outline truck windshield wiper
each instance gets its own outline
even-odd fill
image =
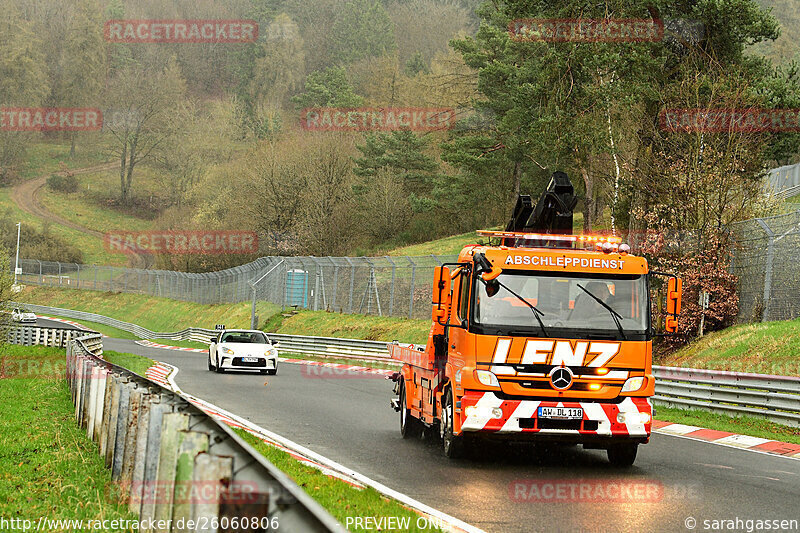
[[[544,337],[549,337],[549,335],[540,316],[544,316],[544,313],[539,310],[539,309],[501,282],[495,279],[493,282],[496,283],[517,298],[532,310],[536,319],[538,322]],[[485,285],[489,284],[479,276],[478,277]]]
[[[605,302],[600,298],[589,291],[586,288],[579,284],[576,285],[592,298],[599,304],[609,311],[621,336],[623,340],[627,340],[624,330],[621,324],[621,319],[624,318],[612,308]]]

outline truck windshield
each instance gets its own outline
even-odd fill
[[[553,273],[518,271],[503,271],[498,280],[541,311],[543,324],[552,335],[576,337],[592,334],[600,334],[620,337],[619,328],[612,313],[586,292],[587,291],[604,302],[617,313],[619,322],[626,335],[638,336],[645,335],[649,326],[646,278],[641,275],[605,275]],[[517,334],[534,336],[541,330],[529,307],[502,286],[490,297],[483,283],[477,282],[474,289],[473,310],[473,322],[483,333],[510,335]]]

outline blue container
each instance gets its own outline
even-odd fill
[[[285,300],[287,306],[297,306],[307,308],[308,300],[308,272],[300,269],[296,269],[287,271]]]

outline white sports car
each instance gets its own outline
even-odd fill
[[[220,373],[230,369],[241,370],[258,370],[263,374],[275,375],[277,371],[277,361],[278,353],[276,348],[262,331],[252,330],[225,329],[221,331],[213,338],[209,347],[208,364],[208,370]]]
[[[12,319],[14,322],[27,323],[36,323],[37,318],[34,313],[22,308],[14,308],[12,312]]]

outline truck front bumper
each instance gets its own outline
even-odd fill
[[[505,400],[498,397],[492,392],[467,391],[460,401],[461,432],[480,432],[498,434],[532,433],[543,436],[548,435],[555,437],[573,437],[580,442],[590,442],[594,440],[612,438],[639,438],[645,441],[651,433],[652,407],[648,398],[638,397],[625,397],[617,403],[607,402],[528,400]],[[583,410],[582,419],[571,420],[539,417],[539,407],[579,408]]]

